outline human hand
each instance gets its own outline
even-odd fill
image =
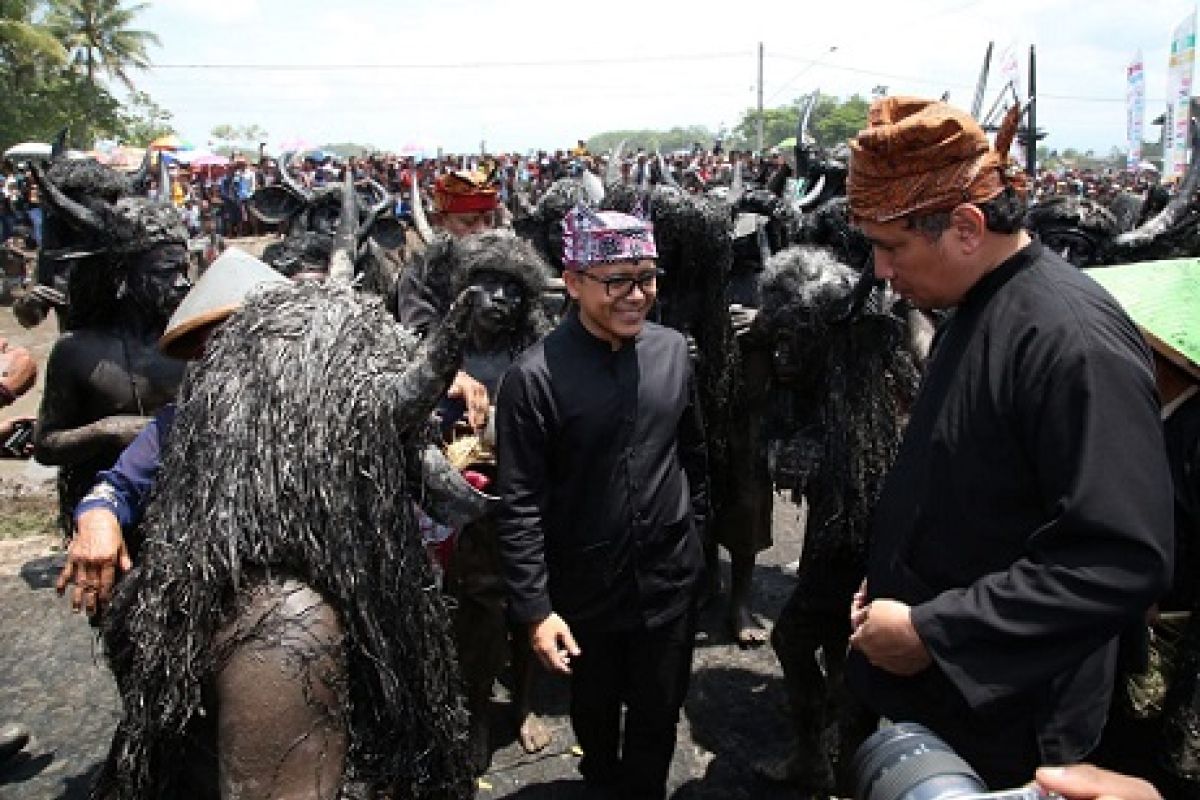
[[[735,337],[741,337],[748,331],[755,320],[758,313],[758,309],[746,307],[736,303],[729,306],[728,311],[730,316],[731,326]]]
[[[123,573],[132,569],[132,562],[128,554],[118,519],[113,512],[105,508],[95,508],[82,513],[77,520],[76,531],[68,550],[67,561],[56,582],[56,590],[61,596],[69,584],[75,583],[71,596],[71,608],[77,612],[82,609],[90,616],[94,616],[110,600],[118,569]]]
[[[1068,800],[1161,800],[1161,794],[1147,781],[1087,764],[1073,764],[1060,767],[1041,767],[1036,772],[1036,782],[1044,790],[1055,793]]]
[[[15,399],[32,387],[37,378],[37,365],[26,349],[21,347],[10,346],[6,339],[0,338],[0,397],[10,395]]]
[[[853,611],[851,623],[854,630],[849,641],[850,647],[859,650],[872,665],[891,673],[902,676],[915,675],[928,667],[933,661],[911,622],[911,607],[899,601],[882,599],[873,601],[858,610],[859,621],[856,627]]]
[[[478,430],[486,426],[490,404],[486,387],[466,373],[460,370],[456,375],[447,393],[448,397],[454,399],[462,399],[466,406],[467,420],[473,429]]]
[[[550,671],[567,675],[571,674],[570,659],[579,656],[581,652],[566,622],[556,614],[552,613],[540,622],[531,623],[529,628],[531,646],[543,666]]]

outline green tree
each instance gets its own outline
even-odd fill
[[[228,124],[220,124],[210,129],[210,137],[219,143],[214,149],[218,152],[228,155],[241,151],[250,151],[257,152],[259,144],[266,141],[269,135],[267,131],[256,124],[241,126],[236,126]]]
[[[148,46],[161,44],[153,32],[131,28],[134,18],[147,7],[148,3],[138,3],[128,6],[123,5],[123,0],[54,0],[48,22],[68,51],[72,65],[82,67],[88,84],[98,86],[97,75],[101,72],[119,81],[132,91],[134,86],[127,70],[148,68],[150,63],[147,51]]]
[[[869,102],[857,94],[845,101],[839,101],[835,96],[820,95],[809,119],[809,135],[813,136],[820,145],[830,147],[848,140],[865,127]],[[802,112],[807,103],[807,97],[800,97],[786,105],[763,110],[764,130],[764,146],[769,148],[797,135]],[[752,109],[746,111],[734,130],[737,140],[752,147],[757,139],[758,110]]]
[[[176,132],[171,123],[173,116],[171,112],[155,103],[149,95],[143,92],[134,91],[126,103],[121,115],[124,129],[120,138],[128,143],[144,147],[157,138],[171,134]]]

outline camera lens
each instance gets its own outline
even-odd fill
[[[973,769],[944,742],[922,724],[904,722],[877,731],[860,746],[852,761],[856,800],[939,800],[987,792],[987,787]]]

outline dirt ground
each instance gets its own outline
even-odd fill
[[[0,799],[84,798],[119,718],[119,700],[93,631],[52,588],[64,558],[53,524],[53,471],[29,462],[0,461],[0,721],[21,721],[34,732],[26,751],[0,768]],[[794,796],[789,790],[758,779],[750,767],[757,758],[784,755],[791,741],[778,665],[770,646],[744,650],[733,644],[724,624],[722,603],[716,603],[703,613],[691,681],[669,783],[672,797],[683,799],[717,798],[767,800]],[[542,753],[523,753],[507,720],[507,691],[499,683],[494,702],[494,740],[498,745],[489,771],[479,783],[478,797],[547,800],[582,797],[572,733],[566,714],[566,682],[543,674],[534,703],[552,731],[552,742]],[[794,580],[788,568],[799,556],[803,525],[799,508],[778,498],[775,513],[775,546],[761,554],[756,572],[755,611],[769,624],[786,600]],[[7,308],[0,307],[0,336],[31,350],[43,364],[58,333],[53,317],[31,332],[20,328]],[[36,415],[41,389],[40,385],[4,413]],[[259,253],[267,239],[233,242]]]

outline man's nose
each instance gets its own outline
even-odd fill
[[[881,280],[889,280],[894,277],[895,272],[890,263],[890,256],[886,253],[877,247],[873,249],[874,272],[877,278]]]

